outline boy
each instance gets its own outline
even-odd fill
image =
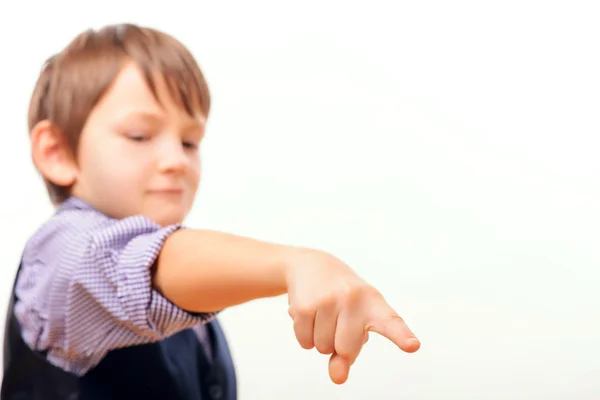
[[[376,290],[368,285],[340,260],[322,251],[268,243],[224,233],[184,228],[181,224],[193,204],[200,177],[199,151],[210,106],[209,90],[200,69],[187,49],[175,39],[156,30],[130,25],[119,25],[82,33],[44,66],[30,102],[29,123],[33,162],[42,175],[57,211],[32,237],[24,249],[6,325],[4,378],[1,399],[117,399],[121,398],[236,399],[235,373],[225,337],[215,317],[220,310],[255,299],[287,294],[296,337],[302,347],[330,355],[329,372],[334,383],[344,383],[370,331],[384,335],[406,352],[416,351],[421,344]]]

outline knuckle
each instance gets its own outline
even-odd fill
[[[338,301],[338,294],[336,291],[332,291],[320,297],[317,302],[319,308],[331,308],[335,306]]]
[[[317,309],[313,306],[309,305],[299,305],[292,310],[293,313],[295,318],[310,317],[315,314],[316,310]]]
[[[373,287],[365,283],[361,282],[352,286],[346,291],[345,298],[346,302],[350,304],[355,305],[366,302],[369,302],[379,297],[380,297],[380,293]]]
[[[384,319],[384,323],[388,324],[399,323],[405,323],[404,319],[399,315],[395,313],[392,313],[385,321]]]
[[[381,331],[385,334],[399,324],[403,324],[405,323],[402,317],[395,313],[394,313],[382,318],[375,318],[366,324],[366,331]]]
[[[354,350],[346,346],[336,346],[335,350],[336,354],[337,354],[342,357],[347,359],[351,359],[355,357],[357,352]]]
[[[315,343],[315,346],[318,352],[325,355],[333,354],[335,350],[333,344],[327,343]]]

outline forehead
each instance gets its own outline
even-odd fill
[[[173,115],[186,119],[191,119],[200,124],[204,125],[206,119],[198,106],[194,115],[189,115],[180,101],[174,98],[169,88],[167,80],[159,73],[155,73],[153,78],[155,90],[154,94],[139,67],[131,61],[125,65],[116,77],[98,104],[95,111],[104,117],[109,117],[119,119],[134,114]]]

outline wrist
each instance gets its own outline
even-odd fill
[[[281,274],[286,292],[293,283],[293,281],[300,271],[305,270],[313,265],[322,264],[324,259],[329,255],[322,251],[309,248],[301,247],[285,246]]]

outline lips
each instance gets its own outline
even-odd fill
[[[183,194],[184,190],[181,188],[162,188],[160,189],[153,189],[149,191],[152,194],[173,195],[179,195]]]

